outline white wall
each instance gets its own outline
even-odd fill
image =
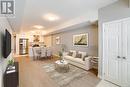
[[[129,0],[119,0],[119,1],[107,6],[103,8],[99,9],[99,59],[100,57],[99,64],[99,76],[102,77],[103,72],[102,74],[102,69],[103,65],[102,64],[103,60],[102,62],[103,49],[102,45],[103,41],[102,31],[103,33],[102,29],[103,31],[103,26],[102,26],[104,22],[113,21],[113,20],[117,20],[125,18],[130,17],[130,13]]]
[[[0,87],[3,87],[3,74],[5,70],[7,65],[7,62],[9,59],[12,58],[12,53],[8,57],[7,59],[5,59],[2,57],[2,47],[3,47],[3,35],[4,35],[5,29],[8,29],[8,31],[12,34],[12,30],[7,20],[6,20],[6,18],[0,18]],[[13,41],[13,40],[12,41]],[[13,43],[13,42],[12,42]],[[13,46],[13,45],[12,46]],[[12,47],[13,48],[13,47]]]

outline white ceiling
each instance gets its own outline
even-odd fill
[[[64,26],[68,24],[70,24],[74,23],[75,24],[84,21],[91,21],[92,18],[94,18],[93,20],[98,18],[98,12],[97,14],[98,9],[109,4],[114,2],[118,0],[25,0],[15,0],[16,2],[16,18],[12,19],[9,19],[10,23],[16,32],[23,32],[33,30],[35,29],[32,29],[32,26],[37,25],[42,25],[46,28],[43,29],[47,31],[52,31],[57,30]],[[47,21],[42,18],[43,14],[44,15],[48,13],[52,13],[60,17],[60,20],[52,22]]]

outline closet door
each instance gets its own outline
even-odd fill
[[[122,80],[121,83],[122,81],[122,86],[125,87],[130,87],[130,19],[126,19],[128,20],[124,20],[122,24],[122,65],[121,63],[122,67],[122,73],[121,71],[122,74],[122,78],[121,76]]]
[[[105,23],[103,27],[104,31],[103,29],[103,55],[104,53],[103,57],[104,65],[103,63],[104,67],[104,79],[112,82],[113,83],[120,85],[121,79],[120,74],[121,76],[121,68],[120,70],[121,64],[121,23],[120,21],[118,22]]]

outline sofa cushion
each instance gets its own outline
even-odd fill
[[[72,56],[73,54],[74,53],[69,51],[68,54],[68,56]]]
[[[82,54],[81,54],[77,52],[75,58],[82,58]]]
[[[75,62],[82,64],[85,64],[84,60],[83,62],[82,59],[78,58],[75,58],[74,61]]]
[[[64,58],[68,60],[82,64],[86,64],[85,63],[81,58],[75,58],[71,56],[65,56]]]
[[[70,60],[74,59],[74,57],[70,56],[66,55],[68,56],[64,56],[64,58]]]
[[[82,54],[82,59],[88,54],[85,52],[78,51],[80,52],[77,53]]]
[[[76,55],[76,51],[75,50],[71,50],[68,52],[73,52],[72,58],[73,57],[77,56]]]

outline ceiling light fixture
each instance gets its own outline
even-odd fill
[[[55,21],[60,19],[57,15],[49,13],[44,15],[43,14],[43,18],[46,20],[51,21]]]
[[[42,29],[46,27],[39,25],[34,25],[33,28]]]

